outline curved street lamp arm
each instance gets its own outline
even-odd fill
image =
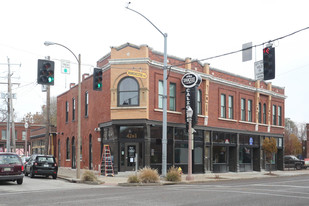
[[[57,43],[53,43],[53,44],[61,46],[65,48],[71,52],[77,61],[79,63],[80,63],[79,60],[75,54],[67,47],[61,44]]]
[[[167,34],[162,32],[159,28],[152,23],[149,19],[142,14],[128,7],[125,7],[128,9],[140,15],[144,18],[156,28],[164,37],[167,37]]]

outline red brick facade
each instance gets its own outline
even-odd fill
[[[97,61],[97,66],[103,70],[103,82],[102,91],[94,91],[92,87],[92,76],[84,78],[81,84],[81,139],[81,167],[97,169],[101,163],[100,160],[102,144],[111,144],[114,157],[114,163],[119,171],[127,170],[131,167],[123,166],[127,160],[127,142],[135,143],[141,153],[140,159],[142,165],[150,165],[154,160],[156,150],[152,144],[156,137],[152,136],[152,126],[161,126],[162,118],[162,109],[158,108],[159,100],[158,95],[159,91],[158,84],[159,80],[163,80],[163,73],[162,69],[163,55],[146,46],[136,46],[129,43],[116,48],[111,47],[111,52]],[[244,133],[257,136],[258,142],[257,147],[260,148],[262,139],[267,136],[274,136],[282,141],[284,129],[284,88],[276,87],[269,83],[257,81],[209,67],[209,65],[194,61],[190,64],[190,59],[184,59],[168,56],[168,65],[179,65],[170,67],[167,83],[169,89],[170,82],[176,84],[176,111],[168,111],[167,122],[170,127],[175,131],[179,128],[184,128],[185,122],[185,90],[181,83],[182,76],[189,71],[199,74],[203,80],[198,89],[201,90],[201,113],[198,117],[198,123],[196,127],[205,135],[204,147],[209,146],[207,135],[213,136],[216,131],[236,133],[238,143],[239,136]],[[76,155],[77,121],[77,86],[73,86],[70,90],[58,96],[57,103],[57,128],[59,148],[56,155],[61,156],[60,166],[71,167],[76,166],[72,162],[72,153]],[[139,89],[138,106],[124,106],[119,103],[119,90],[118,86],[121,80],[129,76],[137,82]],[[130,125],[134,127],[138,125],[145,128],[141,130],[144,135],[134,140],[123,137],[121,132]],[[226,95],[226,117],[221,117],[221,94]],[[241,99],[245,99],[246,105],[246,119],[241,121]],[[229,95],[233,97],[233,118],[228,118]],[[265,105],[265,122],[259,120],[259,104]],[[252,101],[252,120],[248,121],[248,100]],[[133,71],[137,73],[142,73],[146,77],[131,77],[127,71]],[[167,93],[167,108],[170,109],[170,92],[168,88]],[[273,104],[276,112],[276,124],[273,126]],[[177,163],[177,154],[173,154],[171,165]],[[85,115],[86,105],[86,94],[88,94],[88,115]],[[259,150],[253,157],[261,155]],[[171,134],[174,139],[178,138],[176,134]],[[75,99],[75,113],[72,105]],[[202,162],[204,169],[208,163]],[[228,156],[237,155],[234,151]],[[238,161],[235,161],[235,168],[237,168]],[[66,117],[68,103],[68,120]],[[279,106],[281,110],[280,116],[278,111]],[[277,160],[281,162],[281,155]],[[76,119],[72,120],[74,114]],[[263,167],[258,163],[258,167]],[[229,145],[237,147],[237,145]],[[210,154],[209,158],[213,158]]]
[[[29,125],[28,129],[26,130],[23,122],[16,122],[15,125],[16,137],[17,137],[15,145],[16,145],[16,153],[20,155],[24,155],[25,149],[25,139],[27,136],[27,142],[29,151],[28,151],[30,155],[31,153],[31,140],[30,138],[31,134],[31,130],[39,128],[40,127],[42,126],[37,125]],[[0,152],[6,150],[6,139],[7,123],[5,122],[3,122],[1,123],[0,124],[1,135],[0,140]],[[11,141],[10,146],[11,144],[11,151],[13,148],[12,138],[11,136]]]

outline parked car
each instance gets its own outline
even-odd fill
[[[21,159],[17,154],[13,153],[8,153],[0,152],[0,181],[17,181],[17,184],[22,184],[24,175],[23,173],[24,167],[22,163]]]
[[[31,178],[32,178],[36,175],[44,175],[47,177],[51,176],[50,175],[55,179],[57,178],[58,167],[56,163],[55,158],[53,155],[48,155],[34,154],[36,155],[32,155],[26,165],[25,170],[25,176],[28,176],[29,173]]]
[[[29,156],[22,156],[21,158],[24,168],[26,167],[26,165],[30,158]],[[25,173],[25,169],[24,170]]]
[[[301,160],[296,157],[297,156],[291,155],[285,155],[284,158],[285,167],[288,168],[294,168],[298,170],[303,169],[301,168],[306,168],[304,160]]]
[[[304,161],[304,167],[307,168],[309,167],[309,158],[305,158]]]

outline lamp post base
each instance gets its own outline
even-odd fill
[[[195,178],[191,175],[187,175],[186,178],[187,181],[193,181],[194,179]]]

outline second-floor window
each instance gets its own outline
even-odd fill
[[[252,100],[248,100],[248,121],[251,122],[252,122]]]
[[[201,115],[202,113],[202,91],[200,90],[198,90],[197,97],[197,114]]]
[[[229,96],[228,105],[229,114],[228,112],[229,116],[227,117],[230,119],[234,119],[234,115],[233,106],[234,105],[233,100],[233,96]]]
[[[246,103],[244,98],[241,98],[241,120],[244,121],[246,120],[246,104],[245,106]]]
[[[278,106],[278,125],[281,126],[282,126],[282,107],[280,106]]]
[[[70,102],[66,101],[66,106],[65,104],[66,110],[66,122],[68,122],[69,116],[69,103]]]
[[[226,95],[225,94],[221,94],[221,112],[220,117],[222,118],[226,118]]]
[[[76,102],[75,104],[75,98],[73,98],[72,101],[72,121],[76,120],[75,119],[75,109],[76,111],[75,106]]]
[[[85,94],[85,114],[86,118],[88,115],[88,111],[89,105],[88,107],[89,103],[89,95],[87,91]]]
[[[276,105],[273,105],[273,125],[276,125]]]
[[[263,107],[263,123],[266,124],[266,105],[264,102]]]
[[[118,106],[138,106],[139,104],[139,85],[136,79],[132,77],[125,77],[119,82],[118,87]]]
[[[161,80],[159,80],[158,85],[158,108],[162,109],[163,107],[163,81]]]
[[[22,140],[26,140],[27,133],[25,132],[27,131],[22,131]]]
[[[176,111],[176,84],[174,83],[170,83],[169,92],[169,110],[174,111]]]
[[[261,109],[261,103],[259,103],[258,108],[258,122],[261,123],[262,119],[261,118],[262,110],[261,112],[262,107]]]
[[[6,130],[2,130],[2,131],[1,135],[3,136],[1,136],[2,140],[6,140]]]

